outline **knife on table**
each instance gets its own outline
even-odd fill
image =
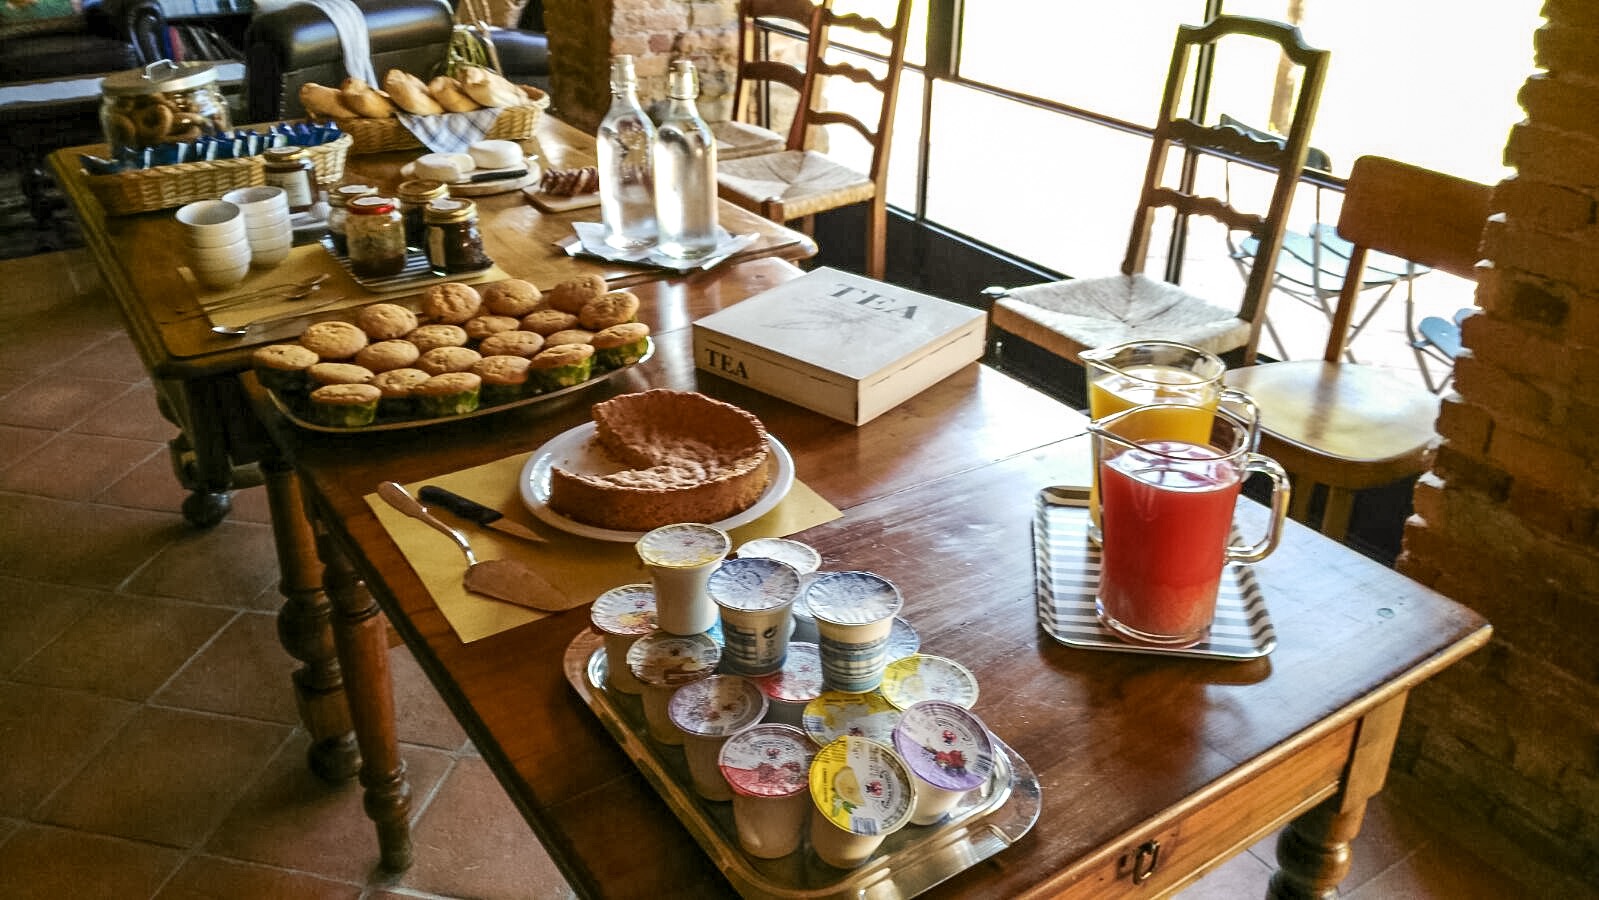
[[[507,519],[497,510],[483,505],[436,485],[426,485],[419,490],[418,495],[423,503],[440,507],[459,517],[486,528],[533,542],[543,543],[546,539],[520,523]]]

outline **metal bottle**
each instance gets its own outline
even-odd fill
[[[697,112],[696,99],[699,92],[697,73],[691,60],[675,60],[669,74],[669,106],[658,129],[654,155],[656,179],[655,213],[659,231],[658,248],[664,255],[680,258],[696,258],[712,253],[718,242],[716,159],[715,144],[709,128]]]
[[[654,185],[651,154],[656,135],[655,126],[642,109],[637,97],[633,57],[623,54],[613,58],[611,70],[612,103],[598,129],[597,146],[602,220],[607,228],[606,243],[622,249],[634,249],[654,244],[657,234],[654,200]]]

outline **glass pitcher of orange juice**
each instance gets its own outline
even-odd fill
[[[1259,412],[1246,393],[1222,386],[1225,363],[1213,353],[1174,341],[1145,340],[1080,352],[1085,367],[1091,420],[1096,421],[1137,406],[1160,406],[1121,426],[1138,432],[1120,435],[1133,441],[1176,440],[1201,445],[1209,440],[1216,408],[1223,400],[1248,423],[1251,450],[1256,440]],[[1089,535],[1097,542],[1101,539],[1098,467],[1091,484]]]

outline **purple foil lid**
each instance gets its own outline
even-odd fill
[[[951,791],[965,791],[979,786],[988,778],[994,767],[993,745],[985,727],[974,715],[960,706],[942,701],[923,701],[905,710],[893,732],[893,745],[912,771],[920,778],[936,787]]]

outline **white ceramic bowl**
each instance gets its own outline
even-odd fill
[[[249,229],[272,228],[281,228],[288,229],[292,227],[290,214],[285,210],[251,215],[248,211],[244,215],[244,224]]]
[[[282,263],[288,256],[292,250],[292,242],[276,247],[252,247],[251,262],[252,266],[259,269],[270,268]]]
[[[186,242],[191,247],[212,247],[225,245],[244,239],[246,229],[242,214],[236,205],[222,200],[206,200],[187,204],[178,210],[175,217],[182,227]]]
[[[290,213],[286,193],[283,188],[271,185],[262,185],[235,189],[224,194],[222,200],[233,203],[243,211],[247,219],[259,218],[281,212],[285,217]]]
[[[228,261],[194,265],[192,270],[198,282],[204,287],[211,290],[225,289],[241,282],[251,267],[251,258],[247,256],[241,261]]]
[[[250,227],[246,229],[246,238],[252,248],[267,245],[287,244],[293,241],[293,230],[286,219],[279,225],[264,227]]]
[[[242,262],[248,264],[252,251],[251,246],[247,240],[241,239],[221,246],[188,247],[188,255],[193,268],[207,268],[228,267]]]

